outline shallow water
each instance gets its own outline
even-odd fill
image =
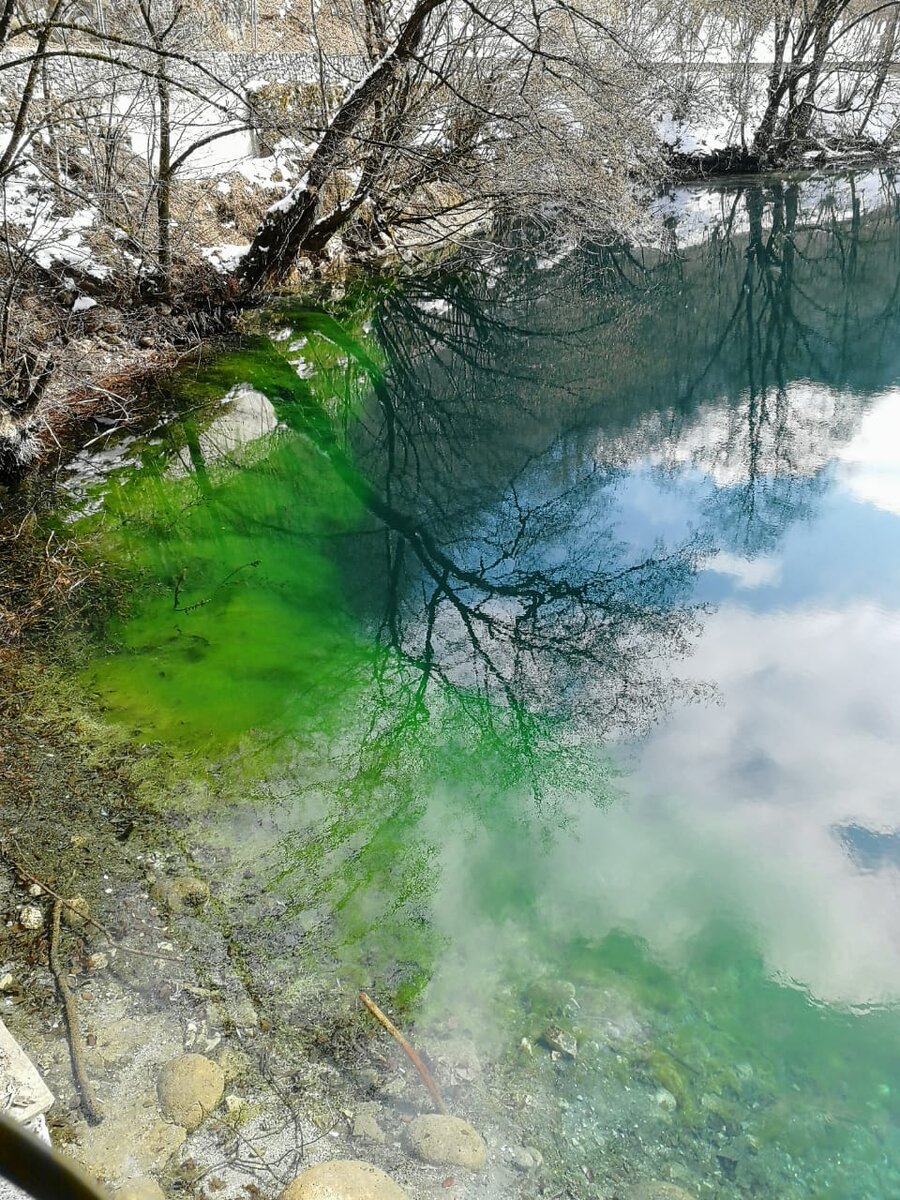
[[[101,482],[73,473],[71,517],[136,589],[84,678],[115,719],[209,771],[200,822],[229,856],[231,896],[247,937],[270,939],[272,964],[327,957],[343,981],[394,996],[424,1023],[453,1019],[554,1108],[555,1141],[589,1194],[625,1174],[670,1179],[703,1196],[887,1197],[900,1195],[900,704],[900,218],[891,175],[699,190],[667,211],[665,248],[530,259],[524,255],[337,299],[327,315],[288,306],[268,316],[264,334],[170,385],[182,416],[120,451]],[[540,1037],[552,1023],[579,1039],[578,1062],[551,1058]],[[254,800],[237,803],[236,775]]]

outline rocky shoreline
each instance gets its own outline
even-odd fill
[[[230,1197],[286,1194],[298,1200],[327,1185],[335,1196],[405,1196],[373,1167],[363,1191],[355,1169],[332,1162],[369,1156],[404,1163],[403,1180],[413,1196],[435,1195],[435,1175],[482,1172],[487,1150],[478,1132],[459,1118],[427,1114],[428,1096],[416,1096],[417,1082],[384,1039],[376,1038],[361,1008],[347,1013],[345,995],[334,999],[341,1019],[355,1027],[341,1049],[341,1070],[320,1053],[314,1061],[279,1024],[279,1013],[260,1011],[239,966],[240,955],[216,920],[215,888],[197,875],[164,822],[141,810],[109,762],[100,768],[85,764],[77,740],[20,711],[5,714],[0,777],[6,821],[0,845],[0,903],[4,919],[0,937],[0,1017],[29,1053],[57,1099],[47,1115],[54,1143],[105,1185],[134,1200],[167,1194]],[[78,1054],[96,1097],[100,1121],[91,1122],[72,1072],[72,1031],[65,1027],[49,953],[56,896],[66,897],[58,954],[79,1015]],[[369,1096],[348,1078],[372,1070],[391,1103],[408,1096],[402,1121]],[[478,1180],[477,1195],[492,1194],[489,1170]],[[453,1194],[473,1194],[460,1178]],[[323,1024],[336,1018],[322,1009]]]

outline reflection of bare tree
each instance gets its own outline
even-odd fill
[[[897,316],[896,296],[869,292],[873,263],[884,274],[886,225],[810,212],[794,184],[734,191],[734,229],[676,259],[646,264],[627,254],[571,258],[541,271],[510,263],[501,279],[447,275],[387,293],[375,318],[386,369],[357,353],[373,387],[359,420],[344,430],[286,370],[282,387],[267,389],[281,419],[310,438],[374,520],[367,532],[333,549],[373,643],[347,718],[353,737],[311,751],[328,762],[328,817],[285,844],[284,872],[302,888],[315,885],[354,930],[393,927],[385,915],[427,899],[434,871],[418,822],[431,788],[447,787],[482,820],[515,824],[538,812],[562,818],[567,797],[606,793],[596,744],[611,731],[634,732],[664,711],[672,696],[672,661],[688,650],[697,612],[690,601],[699,556],[716,548],[752,553],[771,545],[812,506],[823,485],[823,467],[857,420],[867,395],[891,372],[887,353],[860,364],[853,353],[861,338],[875,348]],[[629,541],[616,530],[626,463],[699,465],[715,484],[699,535]],[[840,408],[814,402],[816,386],[827,398],[838,388],[848,396]]]

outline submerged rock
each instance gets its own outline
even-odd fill
[[[97,1126],[88,1126],[80,1122],[75,1127],[75,1142],[66,1148],[90,1175],[114,1185],[123,1181],[147,1178],[163,1170],[172,1156],[185,1141],[185,1128],[161,1118],[154,1108],[144,1107],[144,1096],[135,1096],[115,1107],[107,1107],[103,1122]]]
[[[74,896],[61,909],[61,920],[67,926],[74,929],[80,929],[85,925],[90,915],[90,910],[87,900],[81,896]]]
[[[557,1052],[573,1060],[577,1058],[577,1042],[575,1036],[570,1032],[556,1025],[551,1025],[546,1028],[541,1037],[541,1041],[552,1050]]]
[[[157,1181],[149,1177],[142,1177],[130,1181],[115,1192],[115,1200],[166,1200],[165,1194]]]
[[[374,1103],[360,1104],[353,1118],[352,1133],[353,1138],[361,1138],[381,1144],[386,1141],[386,1137],[378,1122],[378,1116],[381,1111],[380,1106]]]
[[[542,979],[531,983],[526,992],[526,1002],[530,1011],[547,1017],[561,1015],[569,1011],[574,1004],[576,995],[576,988],[570,981],[556,979]]]
[[[533,1147],[520,1147],[513,1148],[510,1152],[512,1164],[519,1170],[525,1173],[530,1173],[539,1169],[543,1162],[543,1157],[540,1151]]]
[[[24,905],[19,910],[19,920],[22,926],[28,930],[38,930],[42,928],[44,924],[44,916],[42,911],[39,907],[32,905]]]
[[[486,1145],[480,1134],[466,1121],[449,1115],[427,1114],[415,1118],[406,1129],[406,1139],[409,1147],[416,1156],[427,1162],[437,1165],[459,1166],[474,1171],[482,1170],[486,1160]]]
[[[194,877],[184,876],[166,880],[160,880],[151,888],[151,896],[157,903],[165,906],[171,913],[178,913],[187,908],[201,908],[209,901],[210,895],[209,887],[204,881]]]
[[[334,1160],[306,1169],[280,1193],[279,1200],[407,1200],[407,1193],[387,1175],[372,1164],[358,1160]]]
[[[165,1065],[158,1079],[157,1089],[161,1109],[167,1118],[191,1132],[199,1126],[209,1112],[219,1104],[224,1094],[225,1077],[221,1067],[206,1057],[196,1054],[185,1054],[174,1059]]]
[[[694,1196],[677,1185],[665,1182],[645,1182],[634,1186],[627,1191],[625,1200],[697,1200]]]

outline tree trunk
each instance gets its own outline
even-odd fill
[[[252,293],[268,282],[279,282],[287,275],[316,227],[319,195],[332,173],[347,142],[363,119],[389,89],[396,73],[404,68],[416,53],[430,15],[449,0],[418,0],[392,48],[385,53],[368,74],[350,93],[337,111],[312,157],[305,178],[282,200],[272,207],[266,216],[238,270],[237,275],[243,292]]]
[[[160,54],[157,78],[157,91],[159,107],[159,145],[156,196],[157,206],[158,242],[157,251],[160,286],[164,294],[168,294],[171,281],[171,190],[172,182],[170,88],[163,64],[165,59]]]

